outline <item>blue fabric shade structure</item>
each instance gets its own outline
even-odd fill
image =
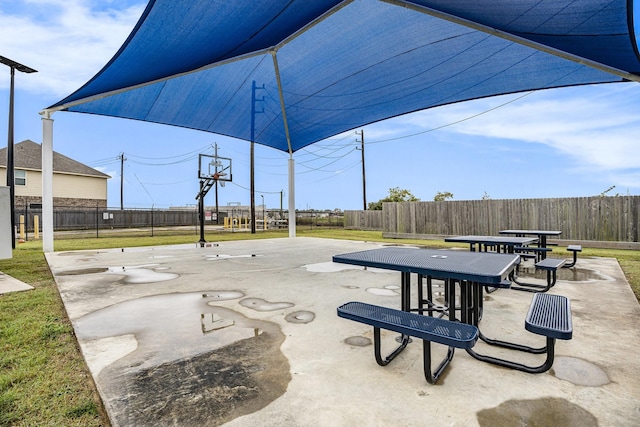
[[[254,142],[292,153],[303,147],[336,134],[394,116],[446,104],[495,95],[537,89],[637,79],[640,67],[632,22],[631,2],[624,0],[518,0],[415,0],[411,1],[262,0],[225,2],[206,0],[151,0],[131,35],[113,59],[90,82],[49,109],[114,116],[178,126],[252,140],[252,83],[258,87],[256,109],[264,112],[255,115]]]
[[[195,129],[252,141],[290,153],[331,136],[381,120],[442,105],[501,94],[556,87],[635,80],[640,82],[640,63],[633,26],[632,0],[236,0],[231,2],[208,0],[152,0],[123,46],[96,76],[74,93],[43,111],[47,117],[59,110],[127,118]]]

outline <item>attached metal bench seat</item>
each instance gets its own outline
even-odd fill
[[[536,263],[535,266],[536,270],[546,270],[546,277],[547,285],[542,285],[523,282],[514,279],[514,282],[521,286],[512,286],[511,289],[529,292],[546,292],[556,284],[557,278],[557,269],[563,266],[567,261],[563,259],[553,258],[547,258]]]
[[[563,267],[566,268],[574,267],[577,261],[577,252],[581,252],[582,250],[582,246],[580,245],[569,245],[568,247],[567,245],[567,250],[573,253],[573,261],[570,263],[565,264]]]
[[[525,320],[525,329],[533,333],[546,336],[550,338],[568,340],[572,338],[572,324],[570,302],[568,298],[560,295],[544,294],[535,294]]]
[[[465,350],[475,358],[489,363],[530,373],[543,373],[550,369],[554,363],[555,339],[571,340],[572,336],[572,317],[569,299],[563,296],[540,293],[535,293],[533,297],[529,310],[525,319],[525,330],[546,337],[546,347],[534,348],[523,345],[490,339],[485,337],[480,333],[480,338],[489,344],[520,351],[536,354],[546,353],[546,360],[541,366],[530,366],[512,361],[479,354],[471,349]]]
[[[535,259],[539,261],[545,258],[547,252],[551,252],[553,250],[547,247],[525,246],[514,246],[514,252],[520,255],[524,258],[530,258]]]
[[[429,384],[435,384],[438,379],[452,360],[455,348],[469,349],[474,346],[478,339],[478,330],[476,326],[461,323],[435,317],[427,316],[359,302],[348,302],[337,309],[337,316],[373,326],[374,330],[374,350],[377,363],[381,366],[385,366],[389,363],[405,348],[409,341],[409,337],[412,336],[423,340],[423,366],[425,378]],[[381,346],[380,329],[390,330],[403,334],[400,346],[387,356],[383,358],[381,354]],[[447,354],[436,370],[432,373],[431,364],[431,342],[442,344],[449,347]]]

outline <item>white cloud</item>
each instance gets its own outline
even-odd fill
[[[84,0],[12,0],[10,6],[0,2],[0,40],[2,40],[2,55],[39,71],[35,74],[18,76],[20,87],[35,93],[59,97],[67,95],[81,86],[103,67],[114,55],[130,33],[142,12],[144,5],[140,3],[118,10],[105,8],[105,2]],[[1,79],[0,88],[8,87],[8,79]]]
[[[522,94],[491,98],[432,109],[403,117],[394,122],[397,131],[407,134],[413,132],[406,127],[411,126],[414,132],[436,129],[445,132],[481,137],[545,144],[573,158],[577,167],[594,170],[624,170],[640,168],[640,146],[637,142],[637,136],[640,131],[640,118],[637,114],[637,103],[640,98],[640,85],[636,83],[625,83],[542,91],[522,97]]]
[[[111,178],[118,177],[120,172],[113,169],[108,168],[104,166],[100,166],[98,167],[94,167],[94,169],[105,174],[110,176]]]

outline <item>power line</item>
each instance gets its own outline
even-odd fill
[[[274,191],[276,192],[271,191],[267,191],[255,190],[256,193],[267,194],[279,194],[282,192],[280,191]],[[236,183],[237,182],[230,181],[229,183],[241,189],[249,191],[249,188],[243,186]]]
[[[144,184],[148,185],[159,186],[173,185],[182,184],[188,182],[196,182],[198,178],[189,178],[184,180],[180,181],[160,183],[153,183],[145,182]]]
[[[141,159],[150,160],[165,160],[178,158],[192,155],[201,153],[201,151],[211,147],[211,144],[209,144],[186,153],[165,157],[149,157],[139,156],[131,154],[128,154],[128,157],[132,157]]]
[[[313,181],[313,183],[317,183],[331,179],[335,178],[352,169],[357,166],[361,166],[361,162],[358,160],[347,167],[342,169],[338,171],[333,171],[336,173],[335,174],[325,177],[321,178],[317,180]]]
[[[302,174],[311,172],[315,171],[330,172],[336,172],[334,171],[325,171],[321,169],[325,168],[333,164],[334,164],[343,159],[349,154],[358,149],[354,146],[350,151],[343,156],[338,158],[317,168],[313,168],[304,164],[300,164],[300,166],[309,169],[305,172],[299,172]]]
[[[150,198],[153,203],[155,203],[154,199],[149,192],[142,182],[140,180],[137,175],[137,174],[134,173],[134,175],[144,190]]]
[[[165,166],[178,164],[192,161],[197,158],[199,158],[197,154],[190,157],[175,161],[172,162],[160,163],[140,162],[142,161],[129,160],[133,163],[148,166]]]
[[[373,144],[392,141],[397,140],[408,138],[427,133],[458,124],[471,119],[475,118],[493,111],[506,105],[510,104],[519,100],[534,93],[535,92],[528,92],[518,97],[499,105],[469,116],[456,121],[415,133],[398,137],[381,140],[367,142],[367,144]]]

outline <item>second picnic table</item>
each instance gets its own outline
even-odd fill
[[[548,245],[547,240],[547,236],[558,236],[563,232],[558,230],[541,230],[512,229],[508,230],[503,230],[499,231],[499,234],[504,235],[513,235],[517,237],[535,236],[539,239],[537,243],[539,248],[547,248]],[[544,251],[540,253],[540,259],[546,259],[546,254]]]
[[[490,247],[496,247],[496,252],[509,253],[514,253],[514,247],[527,245],[538,242],[538,238],[531,237],[497,236],[464,235],[466,236],[462,236],[448,237],[443,240],[446,242],[451,242],[468,243],[472,252],[476,250],[476,245],[478,245],[478,252],[486,251]]]

